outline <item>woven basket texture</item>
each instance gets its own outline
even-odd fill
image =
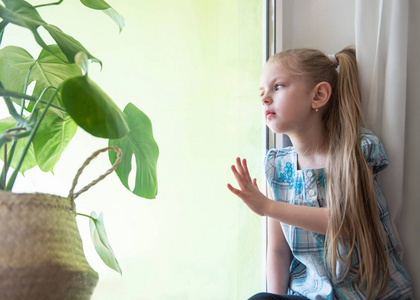
[[[0,191],[0,300],[81,300],[90,299],[98,280],[98,274],[89,266],[84,255],[82,243],[75,219],[75,213],[69,199],[53,195],[43,194],[18,194]]]

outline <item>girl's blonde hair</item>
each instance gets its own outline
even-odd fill
[[[328,226],[325,242],[325,262],[333,280],[337,282],[337,262],[344,266],[344,272],[340,275],[341,279],[348,275],[353,263],[357,262],[355,268],[356,275],[353,283],[358,287],[366,291],[367,299],[374,298],[382,294],[388,285],[389,277],[388,258],[384,231],[380,221],[375,197],[372,172],[366,162],[361,148],[360,137],[360,127],[364,122],[361,104],[361,99],[356,54],[353,48],[347,47],[335,55],[336,61],[328,57],[320,51],[311,49],[292,49],[275,54],[269,62],[278,63],[293,75],[300,76],[313,86],[321,82],[328,82],[332,88],[332,94],[323,114],[323,120],[326,131],[326,137],[329,146],[326,169],[327,175],[327,187],[326,200],[330,213]],[[345,255],[341,254],[340,248],[347,250]],[[337,60],[339,64],[339,71],[337,71]]]

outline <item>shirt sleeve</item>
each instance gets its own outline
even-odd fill
[[[373,168],[373,173],[376,174],[383,170],[389,165],[388,160],[386,155],[382,144],[378,137],[368,130],[364,129],[361,134],[361,147],[368,166]]]
[[[275,167],[277,152],[278,152],[276,149],[272,149],[268,151],[265,158],[264,165],[266,179],[270,185],[271,187],[273,181],[275,177],[276,168]]]

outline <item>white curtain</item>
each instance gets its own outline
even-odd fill
[[[398,224],[403,203],[405,125],[406,109],[407,55],[409,0],[356,0],[356,17],[355,21],[356,49],[358,57],[363,103],[368,127],[380,138],[384,145],[390,164],[387,171],[382,174],[381,180],[383,191],[386,197],[391,219],[400,249],[402,254],[402,248],[397,229],[394,224]]]

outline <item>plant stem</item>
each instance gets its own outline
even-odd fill
[[[57,5],[61,4],[64,0],[61,0],[56,2],[44,4],[34,6],[34,8],[36,8],[48,6]]]
[[[39,101],[39,103],[45,104],[45,105],[49,102],[42,100],[40,100],[32,96],[27,95],[16,92],[5,90],[1,86],[0,91],[0,96],[7,97],[19,98],[23,98],[34,102]],[[66,110],[61,107],[54,105],[50,104],[49,106],[50,106],[64,112],[66,112]]]
[[[3,144],[4,144],[8,141],[7,136],[6,132],[5,134],[4,132],[1,136],[0,134],[0,148],[1,148]]]
[[[17,133],[13,135],[13,143],[9,155],[9,159],[4,161],[4,168],[2,171],[0,178],[4,178],[4,184],[2,184],[2,189],[7,189],[10,184],[10,190],[13,186],[15,180],[20,169],[24,159],[32,141],[34,135],[48,108],[51,103],[59,90],[51,86],[44,89],[34,105],[31,116],[27,123],[25,119],[25,127],[21,127],[15,128],[8,130],[0,136],[0,147],[7,142],[11,140],[9,133],[14,131],[27,130],[22,133]],[[15,149],[17,144],[17,140],[28,136],[30,137],[22,153],[20,160],[16,169],[9,181],[8,185],[6,185],[6,176],[12,160],[13,158]],[[37,106],[44,94],[48,89],[55,89],[55,92],[48,102],[43,114],[40,119],[37,124],[37,118],[38,110]],[[32,131],[32,127],[34,123],[36,128]],[[14,110],[13,103],[12,105]],[[10,99],[7,100],[11,101]]]
[[[96,220],[96,219],[90,216],[85,214],[79,213],[76,212],[76,214],[81,216],[86,217],[90,219],[95,222]]]
[[[0,149],[4,144],[4,163],[0,177],[0,189],[3,190],[4,190],[6,183],[6,178],[9,165],[7,158],[7,148],[8,136],[7,132],[5,132],[1,135],[0,136]],[[12,145],[12,147],[11,151],[14,150]]]
[[[1,44],[5,29],[5,28],[8,24],[9,23],[3,20],[0,24],[0,44]]]
[[[42,121],[52,102],[59,90],[61,86],[59,86],[51,97],[46,105],[42,114],[39,119],[31,130],[30,135],[24,149],[23,149],[21,157],[16,168],[12,174],[5,188],[5,190],[6,190],[10,191],[13,187],[14,183],[25,158],[27,151],[28,151],[34,137]],[[40,98],[42,97],[44,93],[48,88],[47,88],[41,93]]]
[[[26,125],[26,120],[19,114],[17,112],[14,106],[12,101],[9,96],[10,95],[0,95],[3,96],[3,97],[7,107],[10,114],[16,121],[24,126]],[[0,90],[4,90],[3,84],[0,81]]]
[[[5,143],[4,148],[4,165],[1,176],[0,181],[0,189],[3,190],[6,182],[7,170],[7,143]]]
[[[16,140],[27,137],[29,136],[31,132],[29,131],[24,131],[26,132],[14,134],[14,139]]]
[[[28,71],[25,80],[24,85],[23,94],[26,94],[27,91],[29,78],[31,73],[32,69],[36,63],[37,61],[38,60],[34,60],[30,67],[29,66]],[[22,98],[21,101],[21,109],[20,114],[22,117],[23,113],[26,99],[24,98]]]
[[[36,101],[32,109],[33,114],[32,112],[31,118],[33,116],[35,116],[35,122],[37,116],[38,110],[37,105],[41,102],[40,98],[41,99],[46,91],[50,89],[55,89],[56,91],[53,98],[49,100],[49,102],[50,104],[57,93],[58,93],[59,89],[54,87],[50,86],[45,88],[44,89],[41,93],[39,97]]]
[[[11,148],[9,151],[9,159],[7,159],[7,155],[5,152],[4,168],[1,175],[4,181],[3,188],[3,190],[6,184],[7,174],[10,167],[11,163],[15,150],[17,144],[17,140],[14,140]],[[5,144],[5,149],[7,146],[7,144]]]
[[[16,131],[28,130],[27,128],[23,127],[16,127],[18,128],[13,128],[5,131],[0,137],[0,148],[6,143],[11,141],[12,139],[17,139],[25,137],[29,135],[27,132],[19,134],[19,133],[11,135],[9,133]],[[12,137],[13,135],[13,138]]]
[[[8,159],[6,151],[7,147],[7,142],[11,140],[8,134],[10,132],[22,130],[26,130],[27,129],[22,127],[20,128],[15,128],[8,130],[1,136],[0,137],[0,149],[4,143],[5,148],[5,152],[4,167],[0,176],[0,178],[3,181],[0,180],[0,189],[3,190],[6,184],[6,180],[8,171],[11,165],[11,164],[17,144],[19,139],[22,138],[26,137],[30,135],[30,131],[26,131],[22,133],[18,133],[13,135],[13,142],[8,154]]]

